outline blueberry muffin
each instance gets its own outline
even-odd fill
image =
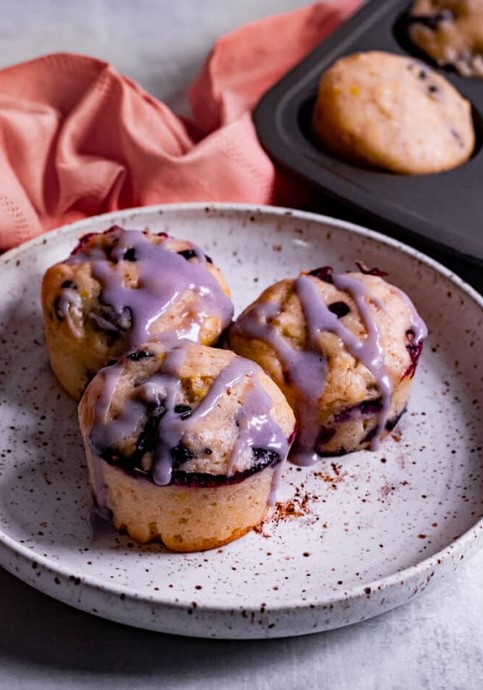
[[[453,68],[463,75],[470,77],[483,77],[483,0],[416,0],[411,9],[408,19],[408,32],[411,42],[429,56],[440,66]]]
[[[195,551],[218,547],[241,536],[261,522],[273,500],[280,472],[294,434],[295,417],[281,391],[259,366],[226,350],[184,343],[167,350],[161,343],[150,343],[123,356],[115,363],[100,370],[88,386],[79,404],[79,420],[87,457],[91,484],[100,514],[111,518],[115,527],[140,542],[159,540],[173,551]]]
[[[194,243],[147,231],[126,230],[116,226],[104,232],[84,236],[69,258],[49,268],[43,279],[42,296],[46,343],[52,368],[60,383],[73,398],[79,399],[88,381],[107,362],[143,342],[168,337],[172,340],[185,339],[207,345],[213,344],[231,321],[233,310],[228,288],[220,272],[208,257]]]
[[[451,169],[467,161],[473,152],[475,137],[470,103],[443,77],[416,60],[383,52],[374,51],[354,54],[340,59],[322,75],[312,119],[312,128],[315,136],[328,151],[349,162],[362,166],[404,174],[423,174],[436,173]]]
[[[228,343],[234,351],[257,362],[281,388],[295,412],[298,433],[290,458],[300,464],[310,464],[323,456],[339,455],[367,448],[376,449],[381,438],[393,429],[406,406],[411,384],[427,330],[408,297],[402,291],[386,282],[379,271],[368,271],[360,264],[361,272],[337,274],[329,267],[323,267],[293,279],[283,280],[265,290],[257,300],[246,308],[229,330]]]

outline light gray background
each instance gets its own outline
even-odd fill
[[[483,681],[483,550],[445,581],[406,606],[362,624],[335,631],[302,638],[249,642],[208,641],[180,638],[132,629],[79,612],[42,595],[0,569],[0,688],[8,690],[67,688],[140,688],[256,690],[276,689],[309,690],[313,688],[399,690],[439,689],[482,690]],[[48,52],[70,50],[109,60],[117,68],[180,112],[185,110],[184,90],[196,73],[218,34],[252,19],[306,4],[299,0],[0,0],[0,68]]]

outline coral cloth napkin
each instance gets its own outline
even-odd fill
[[[244,25],[219,39],[188,93],[194,120],[184,122],[159,101],[103,61],[70,54],[53,54],[0,71],[0,249],[8,249],[46,230],[91,215],[134,206],[183,201],[230,201],[291,205],[297,202],[299,190],[278,174],[258,142],[251,118],[251,109],[266,90],[360,5],[360,0],[334,0]]]

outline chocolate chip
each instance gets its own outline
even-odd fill
[[[190,417],[192,413],[192,409],[189,405],[179,404],[174,407],[174,411],[175,413],[180,415],[181,419],[185,419]]]
[[[62,282],[60,286],[63,289],[72,289],[77,290],[78,288],[78,286],[71,280],[66,280]]]
[[[132,352],[127,355],[127,358],[132,361],[139,361],[147,358],[151,358],[155,355],[154,354],[146,350],[139,350]]]
[[[336,318],[341,318],[348,314],[351,310],[348,304],[342,301],[338,301],[328,305],[328,309],[338,317]]]
[[[177,252],[178,254],[187,260],[189,260],[192,258],[196,258],[199,256],[198,255],[196,251],[191,249],[186,249],[188,250],[184,250]]]
[[[145,454],[154,450],[158,441],[158,430],[160,419],[165,413],[166,409],[164,405],[160,404],[153,407],[147,411],[147,417],[145,425],[138,438],[136,445],[136,449],[132,457],[134,465],[140,465],[142,459]]]
[[[176,469],[189,460],[193,459],[195,456],[193,452],[189,449],[182,443],[180,443],[175,447],[170,449],[170,453],[173,463],[173,469]]]
[[[134,248],[128,248],[124,253],[122,258],[126,261],[131,262],[136,262],[137,260],[136,253],[136,249]]]

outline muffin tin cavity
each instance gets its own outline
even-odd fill
[[[479,268],[483,265],[483,210],[481,206],[481,180],[483,176],[483,92],[480,78],[470,78],[437,66],[431,59],[410,43],[406,32],[407,14],[412,4],[405,0],[372,0],[320,45],[270,90],[256,106],[254,120],[261,143],[275,162],[303,179],[322,194],[320,200],[329,199],[342,205],[341,210],[354,212],[381,231],[404,240],[428,251],[449,253]],[[471,103],[476,142],[472,156],[469,161],[449,171],[426,175],[402,175],[360,166],[340,160],[324,149],[312,134],[310,121],[321,75],[339,58],[357,51],[384,51],[418,59],[443,76]]]

